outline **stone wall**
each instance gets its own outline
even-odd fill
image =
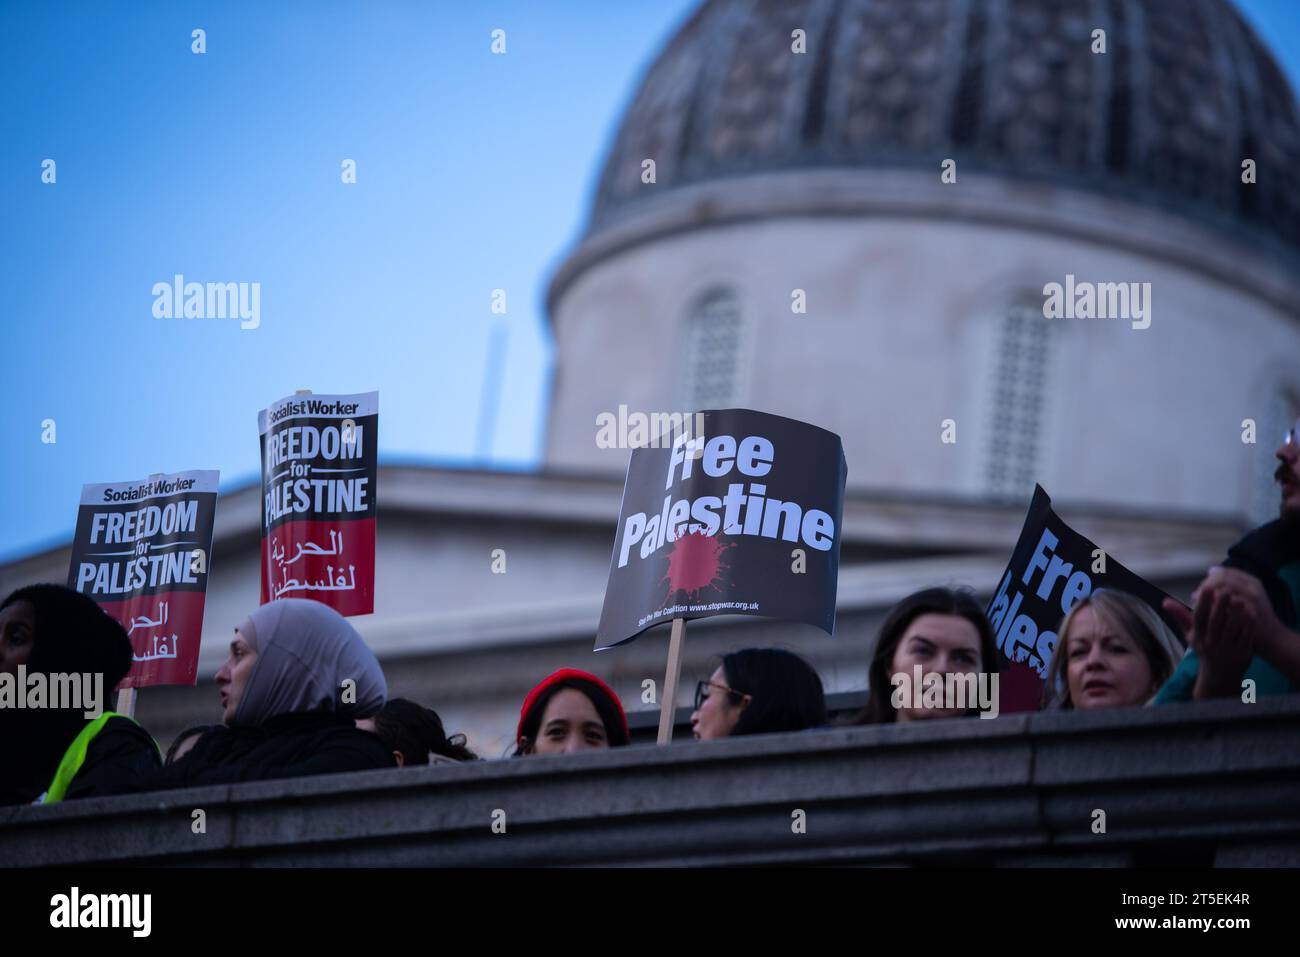
[[[1047,713],[902,726],[860,727],[657,747],[643,746],[579,755],[354,773],[84,801],[52,806],[0,809],[0,866],[99,864],[243,865],[409,865],[433,866],[819,864],[1137,865],[1300,866],[1300,694],[1246,705],[1232,701],[1083,713]],[[206,834],[194,834],[191,825],[197,808],[206,814]],[[505,811],[506,834],[492,832],[496,811]],[[806,833],[794,834],[795,811],[806,814]],[[1105,812],[1106,833],[1093,832],[1097,809]]]

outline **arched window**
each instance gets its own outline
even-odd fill
[[[1300,392],[1278,387],[1271,394],[1257,423],[1253,488],[1251,516],[1260,525],[1278,517],[1280,500],[1279,488],[1274,478],[1278,462],[1273,453],[1300,415]]]
[[[738,297],[731,288],[718,287],[709,290],[698,297],[691,306],[685,321],[682,361],[682,378],[678,391],[683,412],[732,407],[739,401],[741,394],[741,378],[746,335],[745,322]]]
[[[1056,323],[1044,317],[1041,303],[1023,302],[1009,308],[999,321],[993,367],[989,441],[986,447],[985,484],[988,492],[994,499],[1027,499],[1040,475],[1043,417]]]

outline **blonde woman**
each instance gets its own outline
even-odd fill
[[[1175,668],[1185,649],[1179,640],[1151,606],[1129,593],[1101,588],[1073,605],[1061,624],[1047,678],[1046,693],[1057,695],[1049,706],[1079,710],[1142,705],[1150,701]]]

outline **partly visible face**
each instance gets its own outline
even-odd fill
[[[707,740],[727,737],[732,734],[749,700],[743,696],[738,704],[733,701],[733,696],[723,689],[729,687],[729,682],[723,667],[719,666],[709,678],[706,697],[691,716],[692,731],[696,739]]]
[[[979,633],[974,624],[962,616],[938,613],[924,613],[910,623],[896,647],[890,664],[889,675],[906,674],[910,683],[914,678],[916,665],[920,666],[923,681],[928,674],[957,674],[979,672],[983,666]],[[897,721],[959,717],[965,712],[961,708],[940,708],[907,707],[896,709]]]
[[[35,608],[29,601],[17,601],[0,611],[0,672],[16,675],[18,666],[28,664],[35,637]]]
[[[1142,705],[1158,690],[1148,659],[1136,640],[1108,623],[1104,616],[1098,615],[1091,604],[1077,610],[1072,618],[1066,647],[1067,661],[1067,682],[1073,707],[1082,710],[1111,707]]]
[[[1297,421],[1287,439],[1275,452],[1280,464],[1275,473],[1275,478],[1280,485],[1281,497],[1281,512],[1283,516],[1300,519],[1300,420]]]
[[[609,748],[609,743],[604,724],[594,705],[584,693],[572,688],[563,688],[551,697],[543,713],[536,740],[532,746],[531,753],[540,754],[573,753],[588,750]]]
[[[216,676],[223,710],[222,721],[229,726],[232,722],[257,658],[257,653],[236,629],[235,637],[230,646],[230,655]]]

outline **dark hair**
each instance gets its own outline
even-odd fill
[[[896,713],[890,701],[892,685],[889,673],[894,654],[905,632],[914,620],[924,614],[952,615],[966,619],[976,628],[980,643],[982,672],[998,673],[1000,669],[997,646],[991,624],[983,609],[969,590],[933,587],[916,592],[899,601],[887,614],[880,628],[868,674],[869,695],[865,709],[846,723],[853,724],[889,723],[896,721]]]
[[[542,718],[551,699],[562,690],[570,689],[579,691],[589,699],[602,721],[610,747],[626,746],[630,743],[620,711],[620,706],[609,698],[605,691],[590,681],[580,678],[568,677],[554,683],[540,694],[520,723],[520,734],[512,757],[521,757],[531,752],[520,743],[525,737],[529,743],[527,748],[532,748],[536,742]]]
[[[30,602],[34,611],[34,637],[26,666],[28,674],[103,674],[103,694],[110,695],[132,667],[132,645],[124,628],[87,596],[65,586],[51,583],[26,586],[11,592],[0,605],[0,611],[20,602]],[[0,713],[0,734],[0,803],[28,803],[40,793],[49,783],[68,746],[88,721],[80,708],[30,710],[3,709]]]
[[[170,766],[177,760],[176,753],[182,743],[189,738],[197,736],[201,737],[209,732],[226,730],[226,726],[222,724],[205,724],[190,727],[182,731],[175,737],[167,751],[164,760],[164,766]]]
[[[126,676],[132,664],[132,645],[123,626],[104,611],[89,597],[65,586],[51,583],[31,585],[15,590],[0,605],[0,610],[22,601],[32,603],[35,620],[35,638],[26,668],[29,673],[102,673],[105,693],[110,693]]]
[[[406,765],[428,764],[430,752],[460,761],[475,761],[479,757],[466,747],[466,740],[464,734],[446,735],[441,719],[436,712],[407,699],[391,699],[373,716],[375,733],[389,750],[401,752]]]
[[[721,655],[721,665],[728,687],[751,697],[732,732],[732,736],[793,731],[826,725],[827,716],[823,686],[817,671],[800,656],[780,648],[748,648]],[[730,695],[732,702],[739,703],[737,695]]]

